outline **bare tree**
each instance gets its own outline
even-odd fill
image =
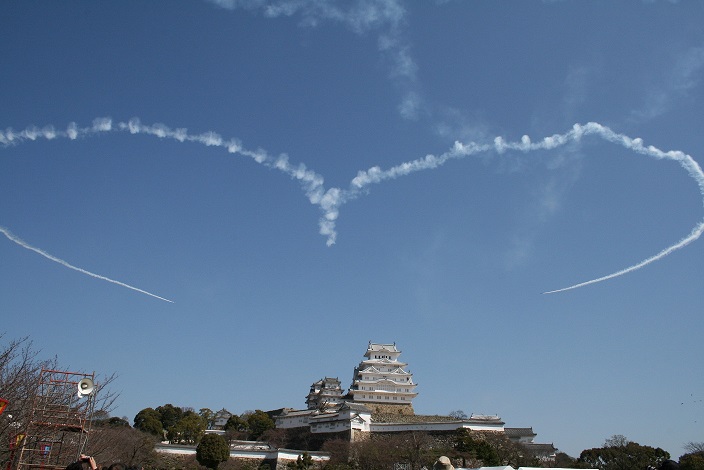
[[[630,442],[625,436],[620,434],[615,434],[617,435],[613,435],[605,440],[604,447],[624,447]]]
[[[6,333],[1,333],[0,338],[0,398],[7,400],[8,404],[4,412],[0,417],[0,463],[4,468],[14,455],[15,437],[19,434],[31,412],[32,405],[38,382],[38,378],[42,368],[50,368],[56,365],[56,358],[42,361],[37,359],[38,353],[33,347],[28,337],[10,340],[6,339]]]
[[[42,370],[58,370],[58,359],[54,357],[49,359],[40,359],[38,350],[34,349],[32,341],[27,337],[16,339],[8,339],[5,333],[0,333],[0,397],[8,401],[8,405],[0,418],[0,466],[4,467],[12,460],[17,457],[17,437],[26,428],[32,409],[34,399],[38,392],[39,380]],[[117,376],[113,374],[98,379],[95,394],[94,410],[99,416],[107,414],[114,408],[114,404],[118,394],[110,390],[109,385]]]
[[[150,466],[156,461],[155,447],[156,437],[135,429],[129,426],[114,426],[104,425],[93,428],[87,446],[86,453],[95,457],[97,461],[105,467],[119,461],[127,466],[143,467]]]
[[[704,442],[694,442],[690,441],[683,446],[684,450],[690,453],[700,452],[704,452]]]

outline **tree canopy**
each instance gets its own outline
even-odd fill
[[[228,460],[229,456],[229,446],[222,436],[215,434],[205,434],[196,448],[196,458],[199,463],[211,469],[216,469],[220,463]]]
[[[192,411],[186,411],[180,419],[172,426],[167,431],[167,436],[171,442],[190,444],[195,444],[199,442],[206,428],[206,421],[199,415]]]
[[[670,458],[669,453],[662,449],[643,445],[633,442],[628,442],[625,438],[612,441],[608,439],[606,443],[617,442],[621,444],[613,445],[606,445],[603,447],[584,450],[580,455],[579,461],[585,463],[592,468],[598,468],[601,470],[645,470],[659,467],[666,460]]]
[[[152,435],[157,436],[163,439],[163,433],[164,429],[161,420],[160,414],[152,408],[145,408],[136,415],[134,419],[134,426],[135,428]]]
[[[275,423],[268,415],[268,414],[261,410],[256,410],[247,417],[247,423],[249,431],[249,439],[256,440],[260,438],[264,432],[275,427]]]
[[[692,452],[682,455],[679,460],[679,466],[680,470],[704,470],[704,451],[700,451],[696,452]]]
[[[473,437],[473,435],[468,429],[458,429],[454,442],[454,448],[457,453],[457,456],[463,460],[463,467],[468,459],[472,463],[472,466],[497,466],[501,464],[498,452],[492,445],[485,440]]]

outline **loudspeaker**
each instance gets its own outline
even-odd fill
[[[86,377],[79,381],[77,385],[78,393],[79,397],[85,396],[90,394],[94,391],[95,387],[94,383],[92,379]]]

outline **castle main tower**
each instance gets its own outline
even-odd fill
[[[413,381],[411,373],[406,370],[407,364],[398,360],[401,353],[394,344],[384,344],[374,343],[370,341],[363,360],[354,370],[353,381],[349,391],[353,401],[362,403],[376,413],[413,414],[412,401],[417,394],[415,390],[416,385]]]

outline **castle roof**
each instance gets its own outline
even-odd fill
[[[532,427],[529,428],[505,428],[505,433],[507,437],[534,437],[538,435],[532,430]]]
[[[400,352],[397,348],[395,343],[390,344],[374,343],[373,344],[370,340],[368,347],[368,351],[381,351],[396,352]]]

